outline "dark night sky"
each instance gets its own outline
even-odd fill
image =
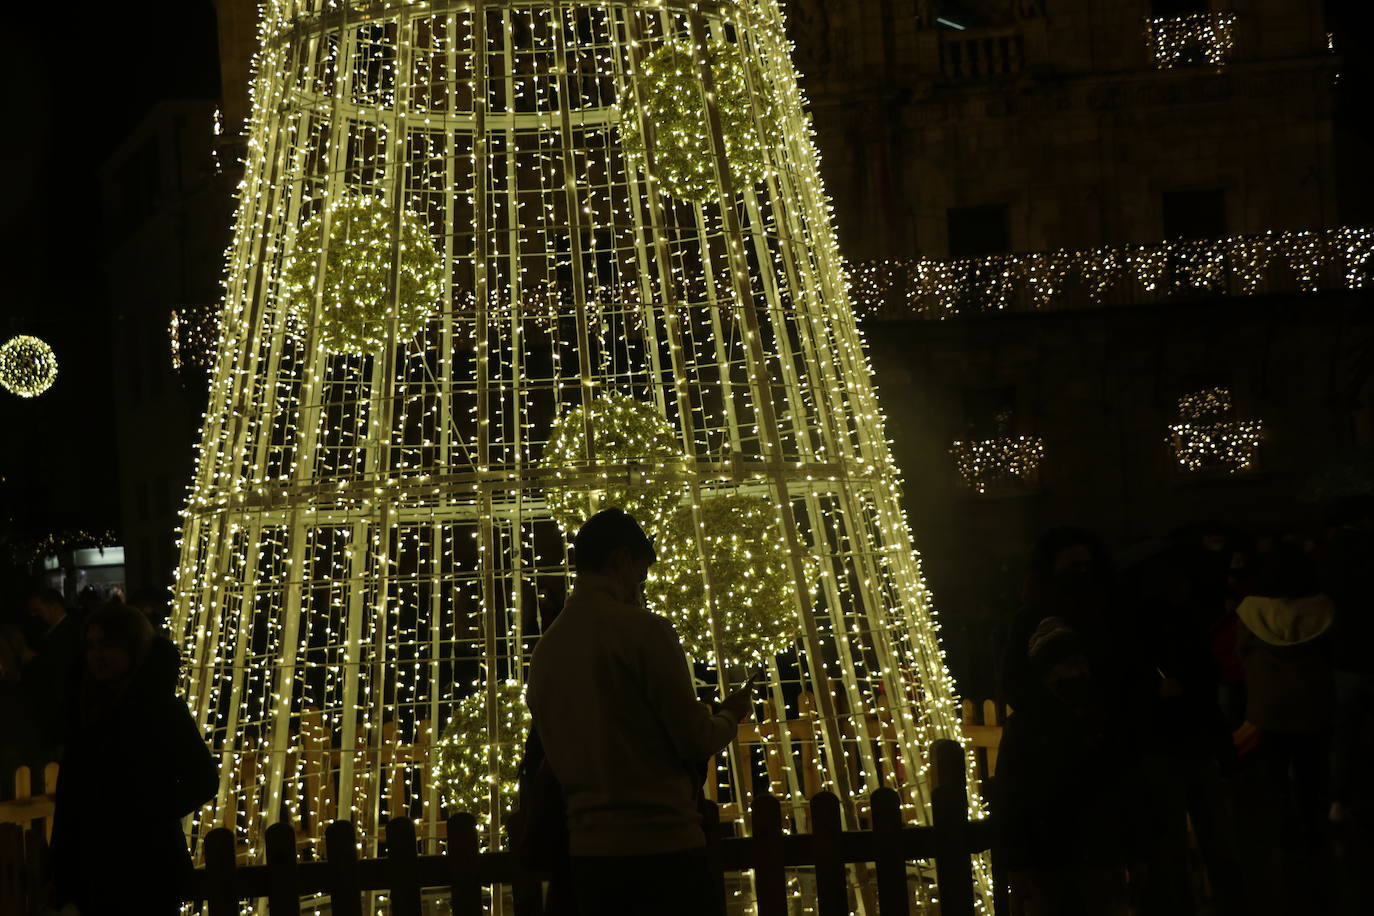
[[[54,17],[49,10],[29,7],[5,31],[0,88],[12,135],[3,146],[8,186],[0,201],[0,220],[7,277],[5,302],[0,312],[0,337],[31,332],[55,346],[60,366],[58,381],[45,396],[26,401],[0,391],[0,532],[40,534],[56,528],[114,526],[118,517],[110,376],[112,369],[102,272],[103,244],[98,179],[100,164],[156,100],[164,98],[213,98],[219,96],[215,17],[211,0],[145,0],[136,4],[96,3]]]

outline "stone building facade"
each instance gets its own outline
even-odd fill
[[[993,690],[997,633],[1018,602],[1025,555],[1038,532],[1070,522],[1100,530],[1119,555],[1135,556],[1179,526],[1211,518],[1256,530],[1311,525],[1324,512],[1313,483],[1374,441],[1370,293],[1351,288],[1351,272],[1331,262],[1304,280],[1295,255],[1258,277],[1236,279],[1233,250],[1220,283],[1203,288],[1173,281],[1187,268],[1168,245],[1194,239],[1197,265],[1226,240],[1289,231],[1300,248],[1307,233],[1349,223],[1350,181],[1332,165],[1341,125],[1334,101],[1354,68],[1334,53],[1321,5],[1289,0],[784,0],[844,252],[851,261],[900,273],[919,263],[956,275],[980,271],[943,311],[908,307],[918,300],[856,288],[868,338],[915,534],[943,619],[952,665],[967,696]],[[111,238],[111,294],[125,335],[150,342],[147,362],[163,373],[162,394],[135,399],[124,418],[124,504],[131,585],[161,585],[171,573],[170,539],[182,481],[188,480],[198,405],[163,356],[171,308],[213,298],[229,228],[232,180],[182,186],[136,229]],[[1096,296],[1069,282],[1037,310],[1027,296],[994,302],[983,281],[1013,259],[1058,251],[1092,267],[1148,245],[1163,278],[1152,293],[1123,280]],[[1183,395],[1215,387],[1227,389],[1233,419],[1263,421],[1255,464],[1239,472],[1182,469],[1169,436]],[[251,0],[218,0],[225,135],[231,138],[246,113],[255,11]],[[1037,439],[1043,450],[1035,475],[976,491],[961,477],[952,444],[998,436]],[[145,289],[117,266],[132,259],[171,258],[188,206],[197,210],[197,273],[186,288]],[[184,451],[139,458],[139,444],[158,423],[184,426]],[[140,128],[167,141],[173,123]],[[220,140],[223,163],[233,170],[232,141]],[[117,194],[119,161],[106,170]],[[214,138],[197,136],[206,157]],[[139,148],[132,139],[115,160]]]
[[[1374,446],[1374,336],[1369,315],[1368,233],[1334,233],[1362,252],[1347,263],[1344,241],[1317,258],[1305,283],[1288,238],[1310,241],[1348,218],[1345,188],[1369,179],[1335,169],[1337,75],[1343,70],[1320,5],[1290,0],[992,0],[940,3],[935,0],[792,0],[791,21],[843,249],[852,262],[900,275],[916,266],[958,289],[933,298],[855,285],[861,309],[882,315],[864,322],[897,460],[905,475],[908,511],[945,626],[952,667],[967,696],[995,692],[999,634],[1019,603],[1026,556],[1036,536],[1054,525],[1079,524],[1100,532],[1124,564],[1141,559],[1182,526],[1214,520],[1256,533],[1317,529],[1340,488]],[[1228,422],[1260,430],[1251,466],[1184,468],[1170,427],[1180,424],[1180,397],[1219,387],[1228,394]],[[978,489],[960,475],[956,443],[1023,440],[1038,448],[1035,472]],[[1091,282],[1060,283],[1052,295],[1000,297],[993,277],[1032,269],[1057,254],[1088,279],[1107,268],[1141,276],[1093,291]],[[1267,264],[1243,282],[1238,250]],[[1194,283],[1187,271],[1217,264],[1217,283]],[[1142,267],[1151,257],[1159,273],[1157,287]]]

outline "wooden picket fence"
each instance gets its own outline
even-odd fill
[[[725,837],[717,807],[708,802],[705,822],[709,857],[724,899],[726,875],[753,870],[754,899],[759,916],[783,916],[789,912],[788,868],[811,871],[819,916],[847,915],[858,896],[883,916],[913,913],[913,883],[928,880],[910,862],[934,861],[935,890],[941,916],[973,916],[978,893],[972,856],[991,851],[994,913],[1008,913],[1004,879],[998,868],[994,819],[969,820],[964,750],[954,741],[939,741],[933,748],[932,825],[915,827],[902,822],[900,795],[890,788],[880,788],[870,796],[870,830],[842,830],[840,799],[826,791],[810,799],[810,833],[784,833],[781,803],[772,795],[756,794],[751,801],[752,835],[745,837]],[[192,902],[203,902],[208,916],[239,916],[242,902],[265,900],[271,916],[301,913],[301,898],[316,898],[337,916],[363,916],[365,894],[385,894],[388,912],[402,916],[420,916],[422,899],[447,895],[454,916],[476,916],[487,912],[486,897],[507,894],[518,916],[542,916],[542,875],[524,870],[508,851],[481,852],[476,821],[470,814],[449,817],[445,855],[421,855],[413,821],[398,817],[385,824],[386,857],[360,860],[354,824],[337,820],[324,831],[324,859],[300,861],[297,831],[290,823],[275,823],[266,832],[266,864],[240,866],[234,833],[221,827],[207,834],[204,844],[205,867],[196,870]],[[23,877],[16,869],[35,854],[22,848],[42,843],[43,830],[36,825],[26,832],[17,825],[0,825],[0,913],[25,912]]]
[[[436,749],[435,732],[429,720],[418,721],[413,743],[403,740],[396,722],[383,723],[377,747],[353,751],[355,772],[365,774],[358,790],[365,797],[381,799],[381,804],[361,806],[352,820],[360,835],[371,836],[383,831],[387,812],[393,817],[415,812],[417,803],[437,804],[430,781]],[[334,782],[345,753],[322,711],[308,708],[301,713],[299,742],[286,750],[285,771],[303,773],[297,793],[287,786],[291,807],[300,814],[295,838],[300,849],[322,845],[326,826],[349,808],[340,809]],[[803,795],[810,797],[819,792],[823,781],[814,744],[817,740],[816,705],[812,694],[804,692],[798,698],[799,717],[779,722],[771,704],[764,704],[760,720],[739,723],[737,745],[744,748],[775,740],[784,732],[801,750],[802,769],[798,776]],[[966,742],[973,748],[981,777],[992,777],[1001,730],[993,701],[983,702],[984,724],[965,724]],[[266,777],[269,752],[243,749],[236,756],[235,785],[259,786]],[[899,740],[890,710],[880,697],[878,714],[866,723],[866,733],[877,737],[880,753],[897,755]],[[251,792],[232,800],[217,814],[222,823],[257,824],[262,817],[259,794]],[[706,780],[707,799],[720,804],[722,820],[740,820],[749,804],[750,787],[745,786],[740,800],[719,801],[716,780]],[[777,754],[763,754],[770,783],[776,787],[785,783],[781,760]],[[428,840],[444,838],[445,823],[431,824]],[[975,723],[973,702],[964,700],[965,723]],[[846,738],[856,738],[855,723],[845,721],[840,727]]]

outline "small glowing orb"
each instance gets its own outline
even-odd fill
[[[58,364],[54,351],[47,343],[33,336],[19,334],[0,347],[0,384],[15,395],[27,398],[36,397],[49,389],[57,377]]]

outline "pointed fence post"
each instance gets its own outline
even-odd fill
[[[788,916],[788,907],[783,842],[781,804],[775,796],[765,793],[754,796],[752,807],[752,845],[755,887],[758,916]]]
[[[826,791],[815,794],[810,803],[813,854],[819,916],[848,916],[849,910],[846,870],[841,853],[842,825],[839,799],[832,793]]]
[[[396,916],[421,916],[421,893],[416,834],[414,824],[407,816],[390,819],[386,826],[387,852],[387,869],[391,893],[390,912]]]
[[[271,916],[300,916],[300,892],[297,882],[297,856],[295,827],[288,821],[280,821],[266,828],[266,857],[268,869],[268,910]]]
[[[239,916],[239,907],[235,884],[236,854],[236,842],[234,832],[226,827],[219,827],[207,834],[204,841],[204,852],[206,867],[207,908],[209,916]]]
[[[362,916],[361,892],[358,879],[356,838],[353,824],[349,821],[334,821],[327,829],[325,834],[327,863],[327,889],[331,899],[331,911],[334,916]]]
[[[891,788],[881,787],[872,794],[871,803],[879,911],[884,916],[909,916],[910,906],[906,861],[901,846],[901,835],[903,828],[900,806],[900,796]]]
[[[936,873],[940,896],[942,916],[972,916],[974,909],[973,876],[969,847],[967,777],[963,748],[956,742],[946,738],[934,743],[932,750],[935,780],[931,802],[936,842]]]
[[[451,911],[454,916],[483,916],[482,887],[478,877],[479,851],[475,818],[469,813],[460,813],[449,818],[447,826],[447,857],[449,868],[451,895]]]

